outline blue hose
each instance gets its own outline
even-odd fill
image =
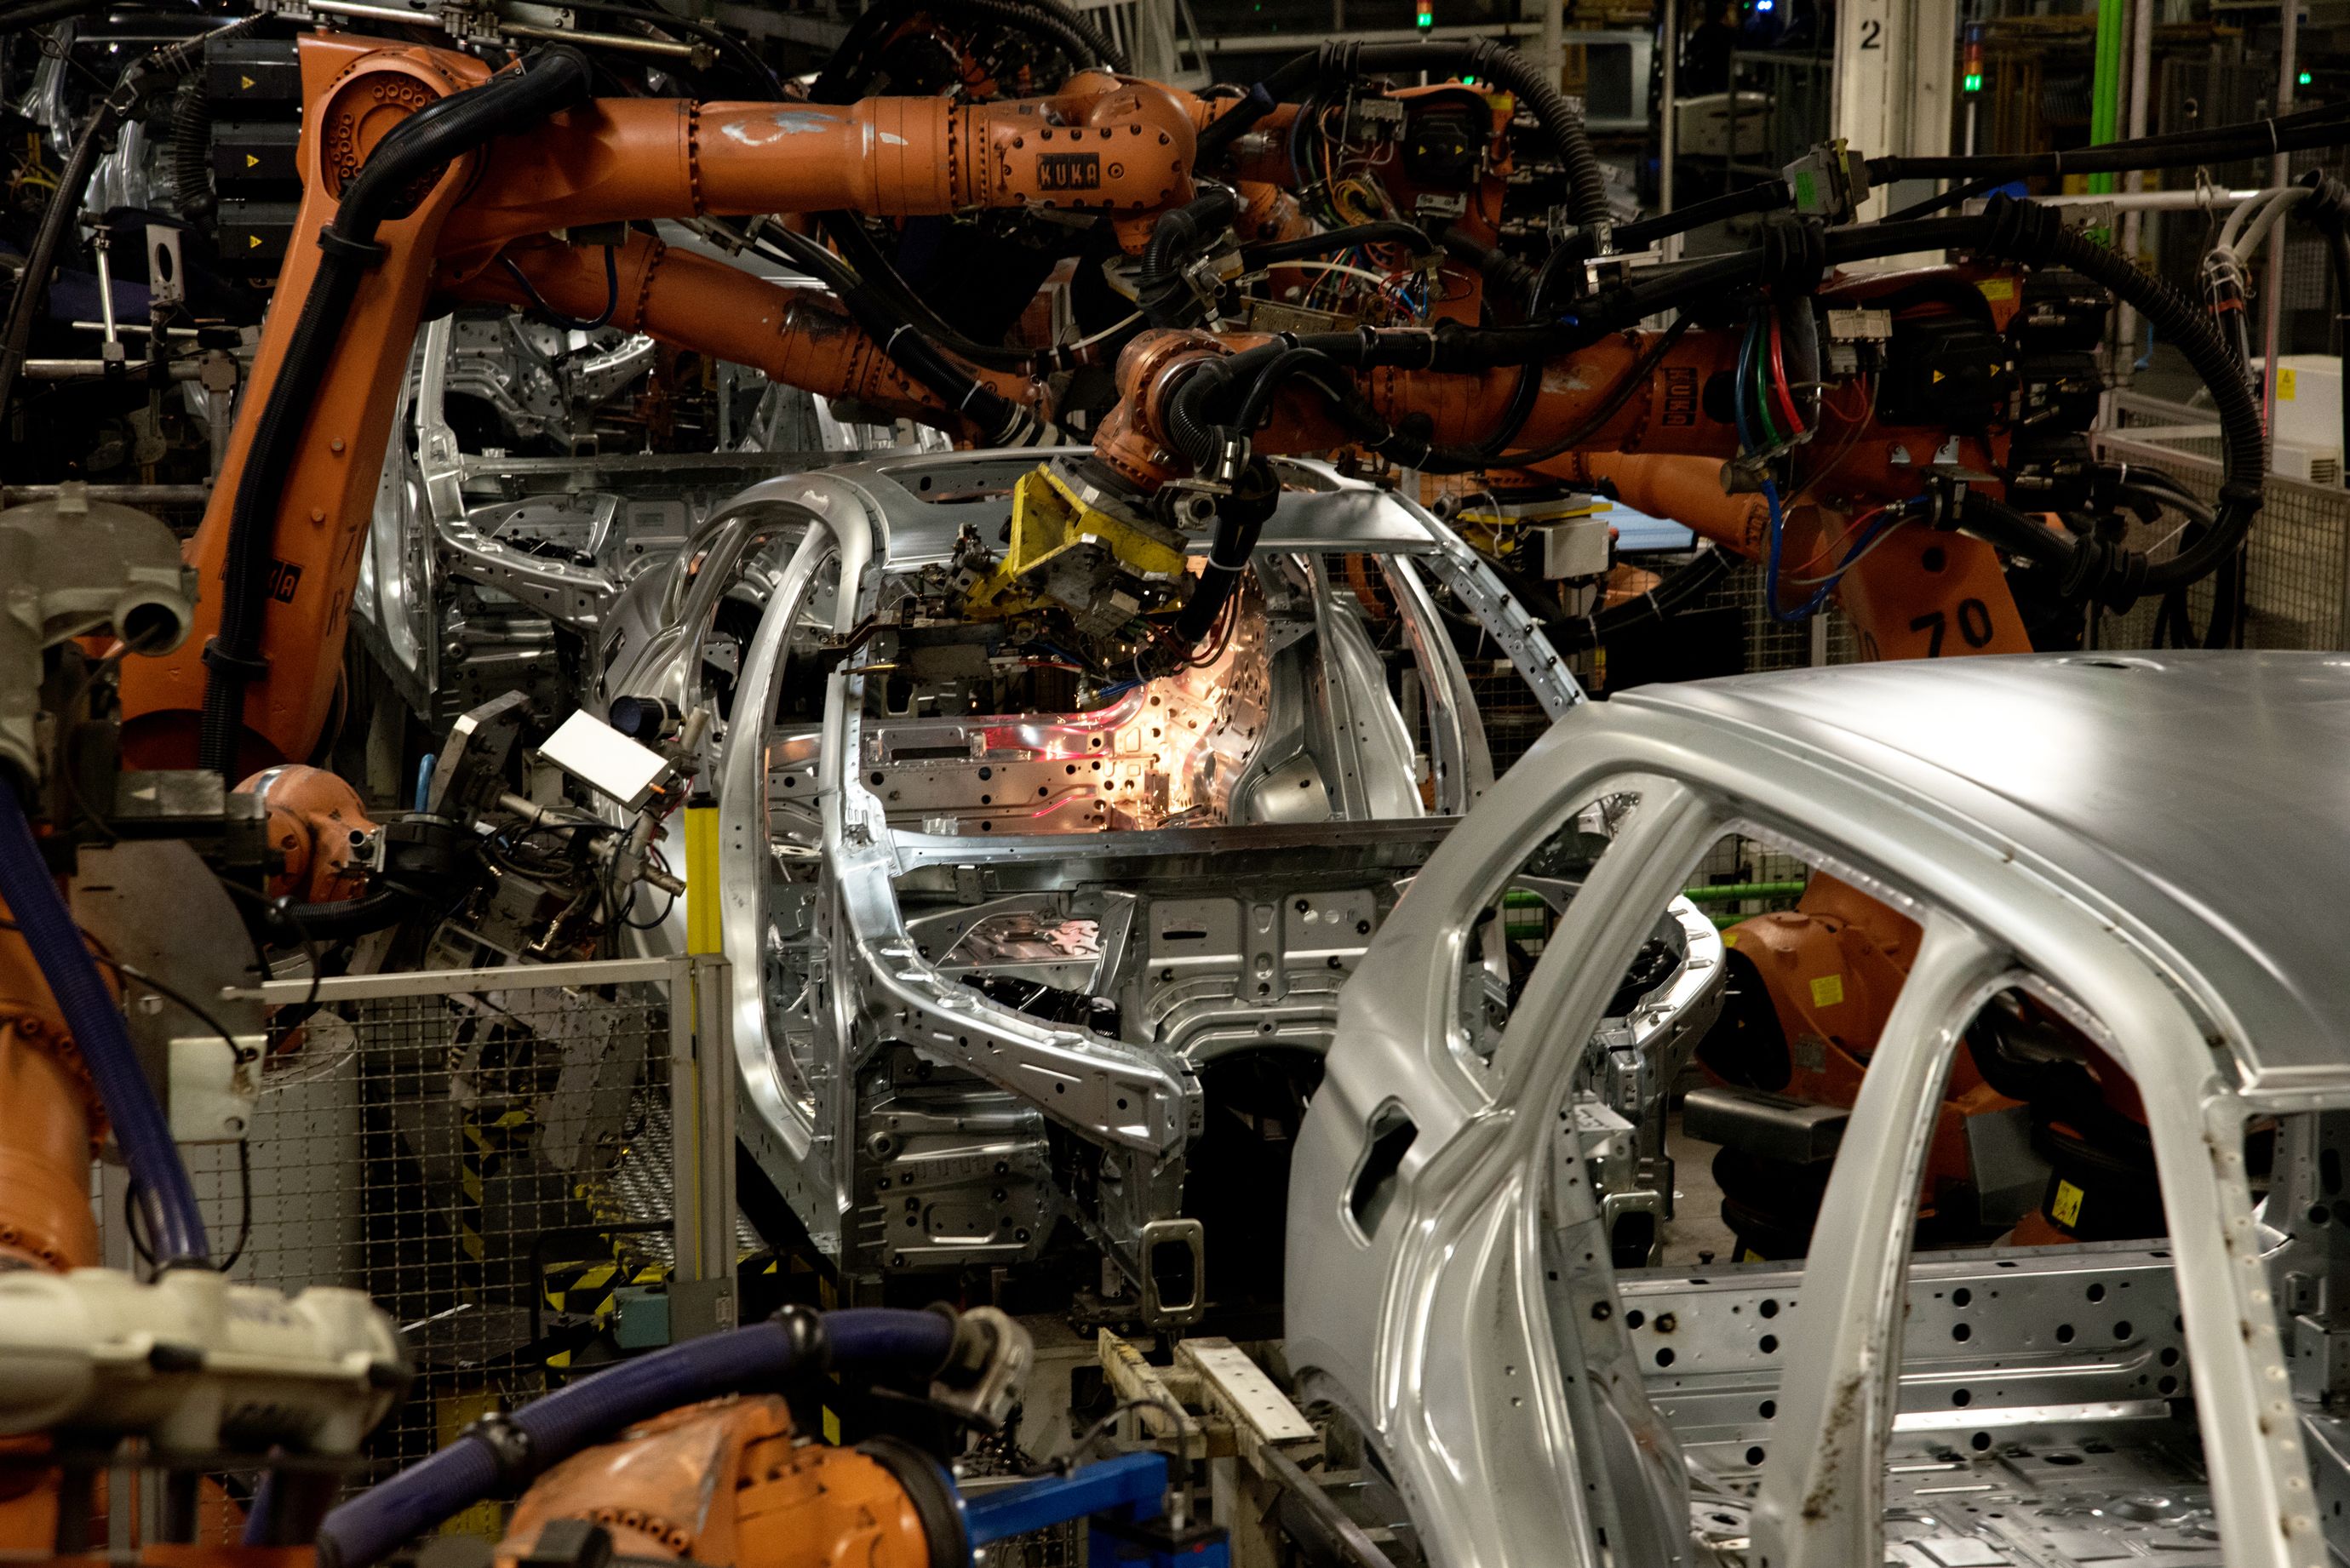
[[[0,894],[47,981],[98,1092],[139,1193],[155,1258],[163,1269],[179,1264],[211,1265],[206,1231],[186,1168],[133,1050],[124,1022],[46,864],[15,787],[0,782]]]
[[[679,1344],[595,1374],[525,1406],[505,1420],[506,1438],[525,1459],[529,1476],[662,1411],[724,1395],[775,1386],[795,1371],[807,1340],[785,1323],[772,1321]],[[330,1511],[320,1529],[317,1544],[322,1564],[334,1568],[368,1568],[420,1533],[519,1480],[498,1438],[475,1431]],[[852,1309],[823,1314],[821,1345],[834,1366],[901,1365],[926,1374],[947,1362],[957,1325],[942,1314],[889,1309]]]

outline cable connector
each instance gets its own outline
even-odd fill
[[[463,1436],[472,1438],[488,1451],[495,1467],[499,1490],[506,1495],[518,1494],[536,1478],[540,1469],[531,1437],[505,1411],[491,1411],[476,1418],[463,1429]]]
[[[1828,265],[1825,225],[1819,219],[1782,212],[1764,215],[1759,234],[1762,264],[1760,280],[1776,299],[1815,294]]]
[[[1840,138],[1815,144],[1804,156],[1786,165],[1783,171],[1794,213],[1835,226],[1852,222],[1872,189],[1865,161],[1851,151],[1847,141]]]
[[[2002,194],[1991,196],[1983,212],[1991,225],[1990,242],[1985,248],[1997,254],[2034,268],[2048,265],[2065,232],[2063,215],[2058,209]]]
[[[987,1431],[997,1431],[1019,1400],[1035,1360],[1033,1337],[1015,1321],[995,1307],[977,1307],[954,1316],[956,1334],[947,1360],[934,1376],[931,1392],[933,1401],[961,1412]]]
[[[1924,494],[1901,504],[1908,507],[1920,508],[1920,519],[1938,532],[1954,532],[1961,525],[1970,485],[1999,483],[1994,475],[1949,463],[1930,464],[1925,472],[1927,489]]]
[[[1246,433],[1235,428],[1220,426],[1213,429],[1214,443],[1212,454],[1201,477],[1217,487],[1228,489],[1236,482],[1246,468],[1253,454],[1251,443]]]

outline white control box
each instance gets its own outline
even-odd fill
[[[2340,484],[2343,462],[2343,391],[2340,362],[2330,355],[2282,356],[2279,361],[2273,431],[2278,473],[2322,483]],[[2255,375],[2264,379],[2264,362],[2254,360]],[[2299,449],[2289,461],[2285,448]]]

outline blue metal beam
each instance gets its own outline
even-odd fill
[[[1064,1522],[1118,1509],[1128,1509],[1128,1519],[1154,1518],[1162,1511],[1168,1471],[1165,1455],[1144,1451],[1087,1466],[1068,1474],[992,1491],[966,1501],[965,1514],[970,1542],[974,1548]]]

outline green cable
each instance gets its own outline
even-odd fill
[[[1753,369],[1755,412],[1769,441],[1770,449],[1775,449],[1784,444],[1771,417],[1763,366],[1768,340],[1757,344],[1753,358]]]

